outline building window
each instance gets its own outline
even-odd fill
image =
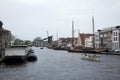
[[[103,35],[100,35],[100,37],[103,37]]]
[[[117,35],[117,31],[115,35],[116,37]]]
[[[97,34],[96,37],[99,37]]]
[[[115,32],[113,34],[115,37]]]
[[[114,36],[114,41],[116,41],[116,38]]]
[[[116,41],[118,41],[117,38],[116,36]]]
[[[104,34],[104,38],[105,37],[108,35]]]

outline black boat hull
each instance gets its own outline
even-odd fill
[[[4,63],[17,63],[26,62],[26,56],[5,56],[3,60]]]

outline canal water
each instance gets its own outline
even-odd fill
[[[35,53],[38,57],[38,60],[35,62],[28,62],[20,64],[9,65],[1,64],[0,67],[0,80],[120,80],[120,56],[114,55],[100,55],[100,57],[101,61],[99,62],[90,61],[82,60],[81,58],[81,54],[79,53],[70,53],[66,51],[60,51],[48,49],[47,48],[41,49],[38,47],[33,47],[34,51],[35,49]]]

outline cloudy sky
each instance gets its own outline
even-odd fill
[[[80,30],[81,33],[92,33],[92,16],[94,16],[95,22],[95,31],[96,31],[103,28],[108,27],[119,25],[120,25],[120,0],[0,0],[0,19],[4,24],[4,28],[9,30],[13,33],[12,34],[21,39],[26,40],[32,40],[36,37],[39,36],[43,38],[47,37],[47,30],[49,33],[49,35],[53,35],[54,37],[54,39],[56,39],[56,35],[58,32],[59,37],[71,37],[71,32],[72,18],[74,21],[74,26],[76,30],[75,35],[77,36],[78,32],[77,30]]]

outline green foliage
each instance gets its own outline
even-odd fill
[[[24,41],[19,39],[17,39],[14,41],[14,45],[24,45]]]
[[[31,41],[27,40],[26,42],[25,40],[25,45],[31,45]]]

